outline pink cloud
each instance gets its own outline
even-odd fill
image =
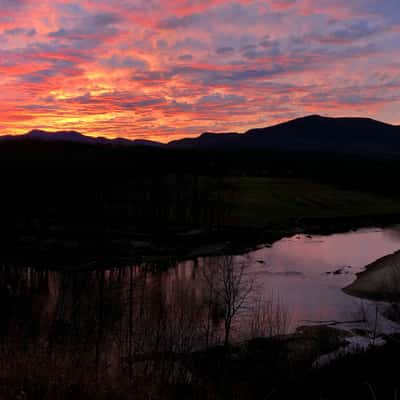
[[[393,104],[399,104],[398,66],[394,61],[400,54],[400,31],[389,6],[392,0],[379,10],[375,8],[372,0],[339,1],[283,0],[254,1],[246,0],[182,0],[145,2],[141,0],[85,0],[75,3],[65,0],[45,0],[38,2],[31,0],[7,0],[0,3],[0,75],[0,134],[15,133],[37,127],[56,129],[77,129],[90,134],[138,136],[166,140],[207,130],[239,131],[311,112],[331,115],[361,113],[399,124],[399,117]]]

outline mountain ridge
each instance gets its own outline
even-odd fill
[[[233,148],[246,149],[253,148],[257,149],[264,148],[280,150],[332,152],[337,153],[400,154],[400,127],[369,118],[360,118],[346,117],[336,118],[317,115],[310,115],[267,127],[251,129],[241,134],[221,138],[225,134],[214,134],[214,138],[200,136],[193,139],[189,142],[184,139],[170,143],[174,147],[184,148],[188,146],[198,148]]]
[[[156,141],[137,139],[133,140],[119,137],[110,139],[101,136],[97,137],[88,136],[76,131],[67,131],[49,132],[36,129],[22,135],[8,135],[0,137],[0,142],[32,140],[47,142],[67,142],[121,146],[140,146],[176,149],[258,149],[263,148],[281,150],[333,152],[339,153],[400,154],[400,126],[389,124],[369,118],[355,117],[346,117],[334,118],[314,114],[298,118],[267,127],[251,129],[243,133],[230,132],[224,133],[205,132],[196,137],[189,137],[171,141],[165,144]]]
[[[142,139],[136,139],[132,140],[120,137],[110,139],[102,136],[94,137],[85,135],[77,131],[57,131],[51,132],[38,129],[34,129],[25,134],[17,135],[8,135],[0,136],[0,142],[11,141],[21,141],[30,140],[48,142],[65,142],[91,144],[129,145],[134,145],[141,146],[139,145],[152,146],[162,146],[162,143],[154,141]]]

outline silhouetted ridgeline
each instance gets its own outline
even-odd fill
[[[0,137],[0,141],[27,140],[38,140],[46,142],[65,141],[77,143],[118,145],[125,146],[142,146],[179,149],[257,149],[261,148],[274,150],[297,151],[330,152],[338,154],[400,155],[400,127],[373,120],[368,118],[329,118],[316,115],[312,115],[265,128],[251,129],[243,134],[233,133],[216,134],[207,132],[198,137],[176,140],[166,144],[145,140],[130,140],[123,138],[109,139],[102,137],[88,137],[74,131],[67,131],[52,133],[38,130],[34,130],[25,135]]]
[[[242,149],[259,148],[282,150],[324,152],[332,152],[338,154],[400,155],[400,127],[387,124],[367,118],[329,118],[316,115],[312,115],[269,127],[250,130],[243,134],[218,134],[206,133],[194,139],[183,139],[169,143],[168,147],[181,148],[238,148]]]

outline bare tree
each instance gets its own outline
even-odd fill
[[[213,309],[220,308],[223,321],[224,335],[224,346],[229,347],[231,338],[232,326],[235,319],[245,308],[246,301],[253,288],[252,282],[248,278],[246,271],[246,263],[235,263],[233,256],[224,256],[218,258],[215,265],[211,265],[205,273],[205,279],[209,293],[209,312]],[[209,338],[210,319],[210,315],[207,316],[207,338]]]

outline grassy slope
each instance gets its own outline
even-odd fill
[[[268,222],[283,222],[302,217],[339,217],[390,214],[400,213],[400,201],[387,197],[339,189],[329,186],[300,180],[245,177],[238,179],[236,192],[231,201],[233,209],[232,216],[232,224],[243,226],[268,226]]]

